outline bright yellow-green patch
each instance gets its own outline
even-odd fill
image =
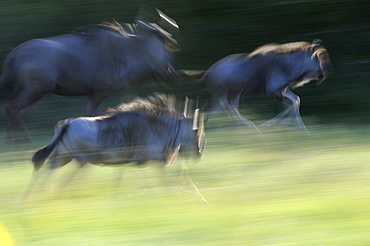
[[[0,219],[14,239],[16,245],[28,246],[41,245],[72,246],[89,245],[248,245],[254,246],[267,245],[305,246],[320,245],[327,246],[370,245],[368,230],[370,226],[370,145],[368,128],[349,129],[344,127],[331,128],[316,126],[311,136],[277,130],[260,135],[251,134],[243,128],[210,129],[208,133],[208,147],[200,164],[190,164],[189,173],[200,191],[209,202],[209,206],[201,201],[192,189],[187,189],[177,182],[179,167],[175,165],[167,170],[166,180],[173,180],[173,185],[166,185],[161,177],[162,173],[154,166],[143,168],[114,168],[93,166],[81,171],[67,187],[60,186],[75,166],[61,168],[43,187],[39,182],[27,201],[21,202],[19,198],[26,187],[32,170],[30,159],[32,152],[25,151],[11,152],[4,149],[0,157],[4,161],[0,167],[0,178],[2,182],[0,194]],[[116,188],[115,179],[122,172],[121,188]]]

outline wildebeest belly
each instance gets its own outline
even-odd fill
[[[78,88],[72,88],[64,86],[56,85],[55,89],[53,90],[53,94],[54,93],[58,95],[65,96],[81,96],[88,95],[92,94],[92,90],[90,90],[86,88],[82,87]]]
[[[127,147],[113,148],[109,148],[101,150],[95,152],[90,154],[90,163],[99,165],[100,164],[104,165],[117,164],[123,164],[135,162],[142,164],[150,160],[163,161],[165,160],[164,156],[157,146],[128,146]]]

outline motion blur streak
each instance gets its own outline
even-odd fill
[[[209,119],[206,125],[207,147],[201,162],[187,170],[209,203],[209,207],[192,196],[177,183],[180,165],[173,165],[165,170],[169,177],[174,177],[172,190],[162,184],[157,168],[150,165],[143,169],[102,168],[92,165],[77,174],[71,185],[64,188],[60,186],[73,169],[76,162],[61,168],[46,188],[51,188],[52,192],[40,192],[26,202],[20,203],[19,198],[26,187],[32,170],[31,158],[38,148],[47,144],[53,136],[53,128],[59,120],[80,117],[86,108],[86,101],[79,97],[63,97],[51,94],[24,110],[24,120],[34,141],[26,145],[6,146],[2,144],[6,134],[6,116],[4,111],[0,112],[0,220],[12,237],[15,245],[26,246],[52,245],[57,246],[97,245],[101,246],[144,245],[200,245],[209,246],[242,245],[258,246],[265,245],[329,246],[336,245],[369,245],[370,211],[370,143],[369,88],[370,26],[369,1],[363,0],[288,1],[284,0],[263,1],[257,0],[185,0],[118,1],[108,0],[60,1],[39,1],[15,0],[0,2],[0,62],[4,62],[6,55],[16,46],[30,39],[67,34],[79,27],[114,19],[121,23],[133,20],[142,3],[159,9],[173,18],[181,28],[179,35],[171,32],[182,50],[176,54],[176,68],[187,70],[206,70],[215,62],[231,54],[249,52],[264,44],[302,41],[311,42],[318,37],[324,41],[323,45],[329,52],[336,73],[318,87],[312,82],[293,91],[301,98],[301,117],[312,135],[308,136],[277,128],[261,129],[262,134],[252,134],[245,126],[236,128],[234,120],[227,118]],[[131,100],[131,96],[143,97],[155,91],[173,94],[180,98],[200,98],[201,103],[211,99],[204,84],[185,81],[171,86],[150,83],[117,91],[105,100],[100,111]],[[258,125],[277,114],[279,109],[273,98],[253,95],[241,95],[239,112]],[[120,192],[112,185],[116,175],[123,173]],[[0,91],[0,99],[4,100],[12,91]],[[5,108],[2,100],[0,108]]]

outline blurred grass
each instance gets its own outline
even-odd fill
[[[245,128],[229,126],[208,128],[208,147],[200,164],[191,164],[189,172],[201,192],[209,202],[209,207],[193,194],[179,191],[182,186],[167,186],[163,184],[159,170],[155,165],[144,168],[123,168],[122,186],[118,190],[114,184],[115,176],[122,172],[120,168],[90,166],[79,173],[69,186],[61,188],[63,180],[74,166],[61,168],[46,186],[49,190],[42,192],[35,191],[26,202],[20,202],[19,198],[26,186],[32,171],[30,159],[35,149],[46,143],[42,136],[33,143],[16,151],[9,151],[4,147],[0,155],[2,188],[0,192],[0,221],[9,231],[17,245],[175,245],[369,245],[370,208],[369,151],[370,144],[367,138],[370,130],[366,127],[351,128],[339,125],[310,125],[311,135],[303,135],[280,130],[270,130],[259,136],[249,133]],[[176,181],[179,169],[179,165],[168,168],[167,175]]]

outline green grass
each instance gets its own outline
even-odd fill
[[[195,192],[179,185],[166,186],[157,167],[151,166],[144,168],[124,168],[121,188],[117,189],[114,184],[115,174],[121,172],[121,168],[98,167],[92,166],[78,173],[70,185],[63,189],[60,185],[74,166],[61,168],[43,188],[38,185],[27,201],[21,202],[19,198],[27,185],[32,169],[30,158],[36,148],[46,143],[47,139],[38,140],[34,143],[17,151],[4,149],[0,155],[1,164],[0,169],[1,190],[0,195],[0,223],[6,227],[18,246],[49,245],[64,246],[98,245],[249,245],[253,246],[272,245],[331,245],[370,245],[370,162],[370,143],[368,139],[370,131],[367,127],[323,126],[310,126],[311,136],[277,130],[271,130],[259,136],[250,133],[244,128],[222,127],[209,129],[207,149],[200,164],[190,164],[189,173],[200,191],[208,201],[208,206],[196,196]],[[179,169],[179,165],[168,168],[166,177],[176,181]]]

